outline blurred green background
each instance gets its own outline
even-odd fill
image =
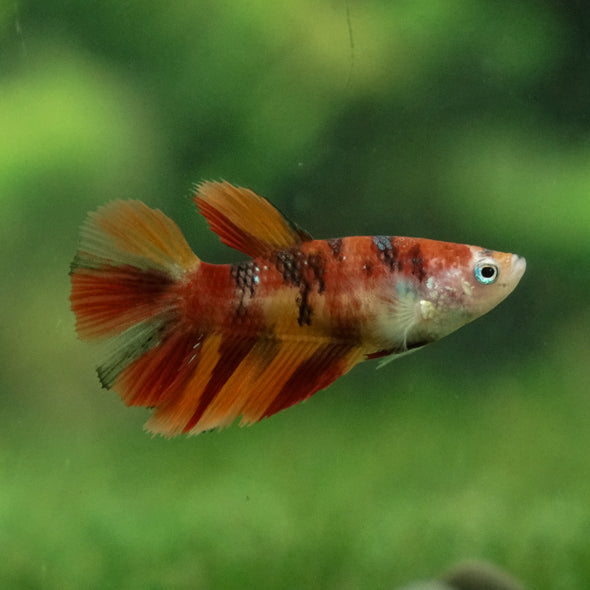
[[[0,584],[6,588],[316,588],[341,589],[392,588],[411,579],[432,576],[455,561],[470,557],[492,560],[535,588],[586,590],[590,587],[590,306],[590,4],[571,0],[501,2],[446,0],[139,1],[17,0],[0,4],[0,355]],[[222,246],[195,211],[190,188],[198,180],[221,178],[249,187],[266,196],[316,237],[368,234],[412,235],[481,245],[526,256],[529,270],[515,292],[496,310],[452,336],[379,371],[368,362],[311,400],[252,427],[169,441],[142,432],[148,411],[125,408],[115,394],[101,390],[94,371],[96,351],[76,339],[69,304],[68,267],[76,249],[78,228],[88,211],[115,198],[139,198],[175,218],[200,257],[218,263],[244,258]]]

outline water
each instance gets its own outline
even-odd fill
[[[17,3],[1,17],[0,169],[2,273],[0,503],[0,579],[7,588],[386,588],[436,576],[457,561],[475,557],[501,565],[530,587],[585,589],[590,586],[588,510],[590,406],[588,395],[589,169],[587,100],[590,81],[584,47],[589,9],[584,7],[476,4],[349,2],[248,4],[202,2],[145,8],[142,2],[77,6],[59,1]],[[93,369],[101,353],[77,340],[69,304],[69,265],[76,249],[78,228],[87,212],[113,199],[138,198],[176,219],[194,250],[211,262],[242,261],[243,257],[218,244],[196,213],[190,198],[193,182],[223,178],[264,194],[317,238],[362,234],[418,236],[481,245],[526,256],[528,271],[516,291],[494,311],[444,340],[377,371],[367,362],[310,400],[247,429],[237,427],[188,439],[152,438],[141,430],[149,412],[125,408],[115,394],[101,389]]]

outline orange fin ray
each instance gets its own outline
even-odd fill
[[[123,401],[128,405],[150,407],[156,407],[166,399],[172,397],[184,387],[198,365],[203,336],[177,330],[159,337],[156,331],[157,344],[144,353],[140,353],[132,361],[125,364],[124,348],[120,349],[119,355],[101,366],[98,371],[103,386],[113,389],[119,393]],[[109,376],[115,376],[113,381],[105,381]]]
[[[81,229],[79,250],[73,267],[100,264],[128,265],[143,269],[148,268],[163,270],[176,278],[197,260],[176,224],[161,211],[150,208],[140,201],[114,201],[89,214]]]
[[[80,338],[94,339],[116,336],[138,323],[172,312],[175,305],[172,287],[185,271],[199,264],[199,259],[193,254],[177,226],[160,211],[151,209],[139,201],[115,201],[89,214],[81,229],[79,249],[71,267],[71,280],[72,288],[70,299],[77,321],[76,327]]]
[[[254,258],[273,251],[287,249],[312,239],[310,235],[285,218],[270,202],[248,189],[234,186],[227,182],[205,182],[197,186],[195,201],[200,212],[207,220],[211,228],[221,239],[223,243]]]
[[[197,434],[203,431],[227,426],[241,415],[241,424],[251,424],[308,398],[319,390],[326,387],[364,358],[362,349],[349,344],[316,339],[303,342],[297,339],[283,340],[269,338],[256,340],[227,338],[219,334],[212,334],[204,340],[197,369],[172,396],[166,395],[146,426],[151,432],[172,436],[182,433]]]
[[[151,209],[139,201],[115,201],[89,214],[81,230],[79,250],[71,266],[71,306],[75,314],[78,335],[86,340],[109,339],[110,355],[97,371],[103,387],[117,390],[127,404],[154,405],[160,401],[160,395],[181,385],[183,377],[188,373],[183,364],[193,353],[192,347],[198,340],[198,335],[185,335],[182,330],[183,316],[180,310],[176,284],[183,273],[198,266],[200,260],[193,254],[177,226],[160,211]]]

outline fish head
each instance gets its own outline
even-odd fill
[[[441,255],[435,256],[426,264],[423,279],[416,289],[418,311],[415,327],[410,331],[413,340],[433,341],[450,333],[490,311],[509,295],[515,288],[524,274],[526,267],[525,259],[515,254],[499,252],[472,246],[446,245],[440,248]]]
[[[492,309],[508,296],[516,288],[526,269],[526,260],[522,257],[515,254],[486,250],[475,247],[470,247],[472,254],[472,260],[461,280],[461,287],[464,293],[463,304],[471,319],[475,319],[483,315]]]
[[[371,332],[377,348],[399,354],[418,348],[443,337],[490,311],[513,291],[523,275],[526,267],[525,259],[515,254],[498,252],[472,246],[423,239],[403,238],[395,242],[399,247],[401,268],[383,288],[383,299],[385,305],[376,317],[376,321]]]

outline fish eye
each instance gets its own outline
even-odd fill
[[[487,262],[481,263],[475,266],[474,273],[476,280],[481,283],[485,285],[492,284],[497,280],[499,272],[498,267],[494,264]]]

